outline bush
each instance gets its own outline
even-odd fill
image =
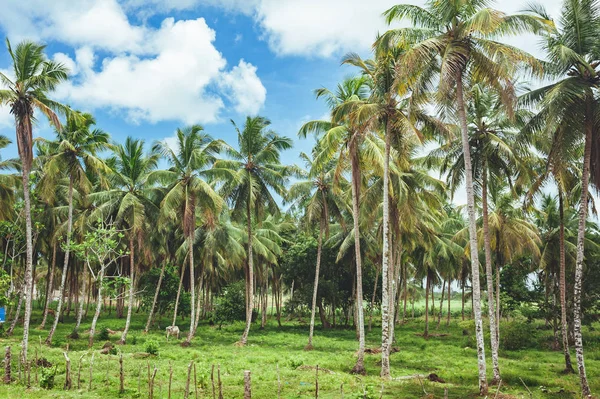
[[[98,336],[98,339],[104,341],[108,341],[110,338],[110,336],[108,328],[104,326],[103,325],[100,329],[100,332]]]
[[[243,321],[246,317],[245,294],[245,285],[243,281],[239,281],[226,287],[221,296],[218,296],[213,314],[213,321],[220,326],[225,323],[230,323],[236,321]]]
[[[53,389],[55,382],[56,368],[42,368],[41,370],[41,374],[40,385],[43,389],[47,389],[48,390]]]
[[[510,350],[515,350],[528,348],[535,345],[536,329],[530,324],[517,321],[513,321],[502,326],[500,336],[500,343],[503,349]]]
[[[145,344],[145,349],[146,353],[153,355],[158,355],[159,350],[159,346],[157,342],[154,340],[148,340]]]

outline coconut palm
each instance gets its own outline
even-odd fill
[[[323,238],[329,239],[329,225],[331,218],[337,218],[341,216],[340,193],[341,184],[334,184],[335,163],[330,162],[326,165],[317,165],[305,152],[299,155],[305,162],[307,171],[304,176],[305,180],[294,183],[289,190],[289,198],[294,201],[293,206],[305,210],[306,225],[311,226],[318,222],[319,228],[317,247],[317,255],[311,311],[311,316],[308,343],[305,349],[310,351],[313,347],[312,342],[316,309]],[[318,153],[319,149],[318,144],[313,152]]]
[[[171,169],[152,172],[151,178],[156,179],[168,185],[167,191],[161,203],[161,213],[168,218],[179,220],[182,225],[190,272],[190,286],[191,302],[190,329],[185,343],[189,346],[194,333],[195,311],[195,286],[193,246],[195,236],[197,212],[211,212],[218,215],[223,205],[223,200],[207,181],[209,177],[209,171],[215,162],[217,156],[223,145],[222,140],[215,140],[198,125],[195,125],[181,129],[177,129],[176,135],[177,141],[175,150],[165,142],[159,142],[155,144],[154,149],[162,154],[171,165]],[[181,270],[182,276],[185,270],[185,263]]]
[[[62,303],[70,256],[73,222],[73,198],[75,187],[83,194],[90,190],[91,184],[86,175],[87,169],[91,173],[98,173],[106,171],[107,167],[103,161],[97,157],[97,153],[109,147],[108,140],[109,135],[100,129],[94,128],[95,120],[91,114],[83,114],[76,112],[70,112],[64,126],[56,132],[56,139],[47,143],[48,149],[48,158],[44,166],[44,174],[40,182],[41,192],[48,197],[52,197],[58,183],[57,179],[66,176],[68,180],[67,205],[68,212],[64,250],[64,259],[58,304],[53,324],[46,339],[46,344],[51,344],[62,310]]]
[[[45,53],[45,46],[28,41],[24,41],[18,44],[14,51],[7,39],[7,48],[12,61],[14,79],[0,72],[0,80],[5,88],[0,90],[0,104],[9,105],[11,114],[15,117],[16,137],[19,156],[21,160],[21,166],[26,232],[25,238],[26,244],[26,256],[24,280],[25,284],[25,292],[31,292],[32,286],[33,246],[31,204],[30,199],[29,176],[31,169],[33,157],[33,132],[32,123],[35,119],[34,113],[37,111],[44,115],[56,128],[60,129],[60,123],[57,113],[66,113],[66,107],[59,103],[48,98],[48,94],[53,91],[59,83],[67,79],[67,70],[62,64],[47,60]],[[27,358],[29,327],[31,315],[31,295],[26,295],[22,350],[21,358],[25,362]]]
[[[270,121],[263,117],[247,117],[242,130],[232,121],[238,136],[238,149],[228,148],[227,153],[231,159],[216,162],[214,170],[215,176],[222,180],[221,193],[229,202],[232,206],[232,216],[236,221],[245,219],[247,232],[246,275],[246,325],[239,344],[246,345],[251,324],[254,305],[254,294],[253,290],[254,274],[253,235],[252,218],[258,223],[265,217],[265,210],[276,215],[279,211],[277,203],[273,196],[272,191],[281,196],[285,196],[285,185],[292,171],[290,167],[282,165],[280,161],[281,151],[291,148],[292,144],[290,139],[279,135],[269,129]]]
[[[110,176],[111,186],[108,190],[99,192],[91,195],[92,199],[101,204],[96,211],[103,215],[113,215],[116,223],[121,224],[128,237],[129,257],[130,264],[128,308],[125,327],[122,333],[119,343],[125,344],[127,335],[130,325],[135,288],[136,261],[135,254],[135,242],[142,243],[142,239],[152,224],[152,220],[158,215],[159,209],[157,197],[149,181],[149,176],[157,166],[159,156],[158,152],[144,153],[144,141],[127,137],[124,144],[117,146],[114,150],[114,159],[109,162],[112,166]],[[139,247],[138,252],[143,248]]]
[[[600,153],[597,146],[600,127],[597,116],[599,104],[595,94],[600,84],[598,69],[600,62],[600,51],[596,39],[600,30],[600,3],[596,0],[565,0],[558,26],[545,37],[544,46],[549,62],[553,65],[558,81],[531,92],[524,98],[529,102],[539,102],[541,111],[532,123],[543,123],[549,133],[561,130],[563,137],[572,136],[584,142],[583,165],[581,176],[581,197],[579,203],[579,221],[574,291],[574,315],[573,322],[576,354],[582,394],[585,398],[592,395],[586,375],[581,328],[581,292],[583,271],[585,230],[588,206],[589,182],[598,185],[600,181]],[[549,18],[543,6],[532,6],[530,12],[540,18]]]
[[[15,193],[15,189],[17,186],[17,177],[12,174],[4,174],[0,174],[0,219],[5,220],[10,220],[14,215]],[[12,159],[4,160],[0,156],[0,171],[14,170],[19,167],[18,161]],[[0,150],[6,148],[11,142],[6,136],[0,135]]]
[[[405,4],[394,6],[384,13],[388,23],[408,19],[414,27],[393,29],[385,33],[380,41],[384,43],[398,43],[409,48],[403,58],[406,70],[427,70],[432,63],[440,62],[439,98],[442,103],[448,101],[455,112],[460,128],[463,147],[471,248],[472,273],[477,343],[480,393],[484,394],[487,390],[485,354],[481,313],[479,279],[479,262],[476,244],[476,216],[471,158],[464,91],[464,86],[476,81],[483,83],[492,90],[499,92],[509,110],[515,98],[512,77],[518,67],[526,63],[541,73],[541,65],[533,57],[522,51],[494,40],[497,36],[526,31],[539,31],[552,24],[545,19],[529,15],[508,15],[488,7],[488,3],[476,0],[468,0],[452,2],[428,0],[425,8]]]

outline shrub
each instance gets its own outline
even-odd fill
[[[230,323],[236,321],[240,321],[245,320],[246,315],[245,296],[245,285],[243,281],[239,281],[226,287],[222,295],[217,298],[213,315],[214,322],[220,326],[225,323]]]
[[[43,389],[47,389],[48,390],[53,389],[55,382],[56,368],[42,368],[41,370],[41,374],[40,385]]]
[[[503,349],[510,350],[516,350],[531,347],[535,344],[536,330],[531,324],[515,321],[513,321],[502,326],[500,337],[500,343]]]
[[[146,353],[153,355],[158,355],[159,350],[159,346],[157,342],[154,340],[148,340],[145,344],[145,349]]]
[[[104,341],[108,341],[110,338],[110,336],[108,328],[104,326],[103,325],[100,329],[100,332],[98,336],[98,339]]]

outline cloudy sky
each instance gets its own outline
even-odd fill
[[[275,130],[294,139],[297,146],[284,157],[289,162],[296,162],[298,152],[311,150],[312,140],[297,140],[297,130],[304,121],[321,118],[326,112],[325,106],[314,99],[313,90],[322,86],[333,87],[340,79],[353,73],[351,69],[339,65],[340,58],[350,50],[366,56],[377,33],[387,28],[380,14],[399,0],[77,0],[3,0],[3,10],[0,14],[0,33],[9,38],[14,46],[19,40],[30,39],[46,43],[49,57],[65,64],[71,70],[71,79],[56,90],[55,97],[76,109],[92,112],[97,118],[98,126],[109,132],[116,141],[122,141],[129,135],[146,140],[149,146],[155,140],[169,139],[177,127],[198,123],[214,136],[235,144],[235,135],[229,120],[243,121],[245,115],[264,115],[271,119]],[[6,109],[0,109],[0,133],[14,139],[13,121]],[[537,41],[533,36],[507,39],[512,43],[532,52],[537,53]],[[495,6],[507,12],[517,12],[525,6],[527,0],[503,0]],[[3,46],[0,50],[0,70],[7,72],[10,65],[8,55]],[[52,132],[46,123],[40,122],[34,134],[51,138]],[[553,15],[558,15],[560,0],[545,0],[544,4]],[[3,159],[17,155],[13,145],[2,154]]]

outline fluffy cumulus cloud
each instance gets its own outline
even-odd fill
[[[265,102],[266,90],[258,76],[256,67],[243,61],[229,69],[226,60],[214,45],[216,33],[203,18],[176,21],[167,17],[158,28],[131,24],[120,4],[113,0],[82,1],[68,11],[65,6],[68,2],[58,0],[54,2],[41,2],[37,4],[47,12],[32,9],[32,15],[23,14],[24,26],[39,27],[30,32],[38,32],[42,39],[59,41],[75,47],[74,55],[55,53],[52,58],[68,67],[73,78],[57,90],[57,97],[71,104],[87,109],[105,108],[125,115],[132,122],[175,120],[186,123],[215,122],[227,102],[232,104],[235,110],[241,113],[257,113]],[[12,25],[0,17],[0,22],[9,33],[17,37],[27,37],[27,28]],[[30,7],[18,6],[24,13]]]

